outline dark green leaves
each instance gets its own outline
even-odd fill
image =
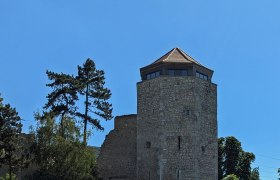
[[[231,179],[233,175],[237,176],[239,179],[248,180],[259,180],[259,174],[258,169],[251,169],[251,164],[255,161],[255,157],[253,153],[246,152],[242,149],[240,141],[238,141],[235,137],[231,136],[224,138],[219,138],[218,141],[218,171],[219,179]]]
[[[91,59],[87,59],[83,66],[78,66],[78,75],[76,78],[78,82],[79,86],[78,92],[84,97],[85,110],[84,114],[80,112],[76,115],[83,119],[84,123],[84,144],[86,144],[87,136],[86,138],[87,132],[87,123],[89,122],[92,126],[98,130],[104,130],[100,123],[100,118],[107,120],[112,119],[112,105],[106,101],[112,96],[110,90],[104,87],[105,82],[104,71],[100,70],[97,70],[95,64]],[[94,118],[91,116],[94,115]]]

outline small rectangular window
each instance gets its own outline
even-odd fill
[[[160,71],[155,71],[157,72],[153,72],[146,75],[146,78],[147,80],[152,79],[156,77],[160,76]]]
[[[185,69],[168,69],[168,75],[171,76],[187,76],[187,70]]]
[[[161,74],[160,73],[158,70],[155,74],[156,78],[157,77]]]
[[[187,76],[187,70],[182,70],[181,73],[182,76]]]
[[[208,76],[205,75],[204,78],[204,80],[208,80]]]
[[[208,80],[208,76],[204,74],[197,71],[196,73],[196,77],[197,77],[204,80]]]
[[[173,76],[175,75],[175,70],[173,70],[169,69],[168,71],[168,75]]]
[[[149,148],[147,149],[151,148],[151,142],[149,141],[147,141],[145,146],[147,147],[145,148]]]

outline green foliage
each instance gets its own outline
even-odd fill
[[[88,131],[87,130],[87,124],[89,123],[98,130],[104,130],[100,123],[100,118],[103,119],[108,120],[112,119],[112,105],[107,101],[111,96],[110,90],[104,87],[105,83],[104,71],[100,70],[97,70],[94,61],[87,59],[83,66],[78,66],[78,74],[75,78],[71,75],[60,73],[60,74],[49,71],[46,72],[48,77],[52,82],[46,85],[52,88],[52,92],[47,96],[48,100],[44,107],[48,111],[43,113],[46,115],[51,115],[55,117],[60,117],[60,133],[63,138],[64,136],[64,116],[76,116],[81,118],[83,122],[84,127],[83,134],[83,141],[86,145]],[[84,102],[85,106],[84,109],[84,113],[77,111],[76,103],[78,100],[78,93],[85,98]],[[94,114],[94,117],[91,115]]]
[[[225,159],[224,154],[224,146],[225,138],[222,137],[218,139],[218,179],[220,179],[218,180],[223,179],[224,175],[224,163]]]
[[[224,148],[225,158],[226,159],[224,163],[225,174],[227,175],[232,174],[238,174],[238,170],[239,154],[241,151],[241,143],[234,137],[230,136],[225,139],[225,144]]]
[[[218,143],[218,176],[219,180],[220,180],[229,175],[235,175],[239,178],[243,180],[250,180],[259,179],[259,173],[258,168],[256,168],[252,170],[251,167],[252,161],[253,163],[255,159],[255,155],[252,153],[246,152],[242,150],[241,144],[235,137],[229,136],[230,137],[223,138],[219,138]]]
[[[249,180],[260,180],[259,173],[259,168],[254,168],[251,173]]]
[[[11,176],[8,172],[4,177],[0,177],[0,180],[16,180],[17,179],[15,174],[12,173]]]
[[[78,75],[76,78],[79,85],[79,93],[85,97],[85,112],[83,113],[80,112],[76,114],[83,119],[84,123],[84,137],[83,141],[86,145],[87,135],[87,123],[89,122],[95,128],[98,130],[104,130],[100,123],[100,118],[107,120],[112,119],[112,105],[106,101],[112,96],[110,90],[104,87],[105,82],[104,71],[100,70],[97,70],[94,61],[90,59],[87,59],[83,66],[78,66]],[[90,113],[94,114],[94,117],[91,116]]]
[[[35,158],[34,161],[39,167],[38,171],[32,175],[29,179],[36,179],[40,180],[45,179],[51,179],[55,180],[66,179],[83,179],[87,180],[94,179],[94,172],[96,164],[95,154],[89,148],[84,146],[79,140],[81,136],[79,128],[75,126],[75,122],[72,118],[65,116],[63,120],[65,124],[64,129],[65,134],[63,138],[60,133],[60,126],[56,122],[52,116],[46,116],[42,117],[38,114],[36,114],[36,118],[38,122],[38,125],[35,132],[35,141],[36,143],[34,149]]]
[[[224,178],[221,180],[239,180],[239,179],[236,175],[232,174],[228,175]]]
[[[21,119],[18,114],[18,113],[15,108],[13,108],[8,104],[3,104],[3,98],[0,98],[0,166],[4,165],[8,167],[9,177],[12,177],[12,173],[16,173],[17,169],[19,168],[27,166],[26,157],[23,152],[24,152],[24,149],[22,144],[21,143],[22,137],[19,136],[21,132],[22,128]]]
[[[44,108],[49,111],[44,113],[45,114],[50,114],[54,116],[55,117],[60,116],[60,132],[62,137],[64,137],[64,117],[66,116],[70,116],[75,114],[77,108],[75,105],[75,103],[78,99],[76,86],[75,79],[73,76],[61,73],[60,74],[49,71],[46,72],[46,73],[48,77],[52,82],[46,85],[54,90],[49,94],[47,96],[48,102],[46,103],[44,107]]]
[[[255,155],[252,153],[241,151],[240,154],[238,166],[238,174],[240,178],[240,179],[249,180],[251,175],[251,164],[255,159]]]

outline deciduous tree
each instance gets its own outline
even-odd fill
[[[241,151],[241,144],[235,137],[229,136],[231,137],[227,137],[225,141],[224,151],[225,155],[225,160],[224,164],[225,174],[228,175],[233,174],[237,175],[238,173],[239,154]]]
[[[86,180],[95,179],[94,172],[96,163],[95,159],[95,155],[90,148],[84,146],[82,142],[80,142],[80,130],[75,124],[75,120],[69,117],[64,116],[64,129],[65,135],[63,138],[59,132],[61,128],[51,116],[46,116],[42,117],[37,114],[36,118],[38,122],[38,125],[36,129],[33,133],[35,133],[35,145],[34,151],[35,157],[34,161],[35,161],[39,168],[29,179],[43,180],[44,179],[56,180],[77,179]]]
[[[259,173],[258,168],[256,168],[252,170],[251,167],[252,162],[256,159],[254,154],[249,152],[245,152],[242,148],[240,141],[238,141],[235,137],[231,136],[224,138],[219,138],[218,143],[218,176],[219,180],[220,180],[230,175],[235,175],[239,178],[243,180],[259,180]]]
[[[225,158],[224,147],[225,138],[222,137],[218,139],[218,179],[220,179],[218,180],[223,179],[224,175],[224,162]]]
[[[228,175],[221,180],[239,180],[239,179],[236,175],[232,174]]]

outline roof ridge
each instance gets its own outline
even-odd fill
[[[167,57],[164,59],[162,60],[164,61],[170,57],[168,56],[171,56],[174,52],[176,48],[173,48]]]
[[[164,60],[161,58],[163,58],[168,55],[169,57],[169,55],[173,50],[175,48],[172,49],[165,54],[163,55],[162,56],[152,63],[153,64],[154,64],[160,61],[160,60]]]
[[[189,55],[179,48],[176,47],[176,48],[179,52],[181,54],[188,60],[193,62],[194,63],[201,65],[199,62],[198,62],[193,58]]]

